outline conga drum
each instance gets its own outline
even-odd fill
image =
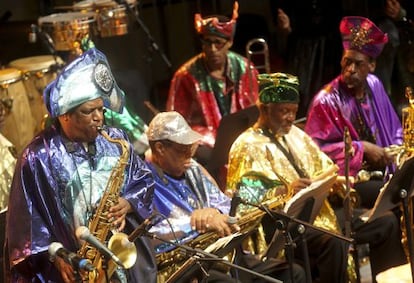
[[[41,130],[41,124],[44,118],[48,113],[43,100],[43,91],[47,85],[56,78],[58,66],[62,65],[63,61],[58,57],[56,58],[51,55],[40,55],[42,56],[37,56],[22,58],[10,62],[10,67],[18,69],[23,73],[23,81],[26,88],[26,93],[31,107],[32,115],[35,120],[37,132]]]
[[[378,283],[411,283],[413,282],[411,274],[411,267],[409,263],[404,265],[403,265],[392,268],[380,273],[376,276],[376,279]]]
[[[15,146],[18,153],[20,153],[25,146],[29,143],[34,136],[36,124],[31,111],[30,105],[22,79],[22,75],[21,71],[15,68],[0,69],[0,98],[5,99],[9,98],[13,100],[11,112],[8,117],[7,117],[1,130],[3,135]]]

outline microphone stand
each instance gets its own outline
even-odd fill
[[[353,216],[350,192],[349,163],[350,156],[352,153],[352,141],[348,127],[344,127],[344,142],[345,148],[344,146],[345,163],[344,167],[345,181],[345,196],[343,201],[345,224],[345,237],[352,237],[352,214]],[[361,279],[359,269],[360,268],[359,264],[359,260],[358,251],[354,243],[353,245],[352,252],[351,252],[353,257],[356,275],[356,283],[360,283]]]
[[[266,275],[263,275],[254,271],[232,263],[214,254],[206,252],[203,250],[196,248],[192,248],[186,245],[184,245],[171,241],[163,239],[154,234],[147,231],[143,231],[145,236],[154,239],[170,244],[174,245],[174,246],[183,250],[188,254],[190,258],[192,257],[198,262],[219,262],[228,266],[251,274],[259,278],[266,280],[267,282],[282,283],[282,281],[273,278]],[[200,268],[202,269],[203,273],[207,275],[207,273],[200,264]]]
[[[117,2],[124,5],[129,13],[133,15],[134,15],[135,20],[144,32],[148,39],[149,40],[150,46],[153,50],[157,51],[158,53],[161,57],[168,68],[170,70],[171,70],[172,66],[171,62],[170,62],[165,53],[161,50],[151,34],[149,30],[142,20],[140,18],[137,12],[132,11],[132,10],[130,6],[126,0],[118,0]]]
[[[297,231],[300,235],[303,244],[305,267],[307,282],[311,282],[310,266],[308,253],[307,248],[306,240],[303,236],[306,231],[306,227],[325,233],[344,241],[351,243],[353,242],[353,239],[349,238],[315,226],[290,216],[285,213],[281,211],[270,210],[268,206],[263,204],[257,204],[249,202],[243,199],[240,199],[240,202],[246,205],[252,206],[257,208],[263,211],[273,219],[276,223],[276,227],[281,230],[285,238],[286,256],[289,264],[290,270],[291,282],[293,282],[293,252],[294,244],[288,229],[289,223],[293,222],[298,224]]]

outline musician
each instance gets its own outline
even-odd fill
[[[155,179],[154,207],[168,219],[159,223],[150,230],[163,240],[175,240],[182,244],[189,244],[201,234],[209,232],[217,232],[216,238],[227,236],[241,228],[229,223],[230,199],[220,191],[215,182],[204,168],[192,158],[202,137],[199,133],[192,130],[185,120],[178,112],[171,111],[158,113],[150,123],[147,134],[151,150],[146,159]],[[243,265],[263,274],[267,274],[284,282],[290,282],[286,263],[274,260],[262,262],[252,257],[245,256]],[[247,273],[231,279],[228,275],[214,268],[209,271],[207,267],[209,275],[207,282],[233,282],[237,278],[242,282],[263,282]],[[169,278],[172,272],[177,270],[180,264],[169,258],[162,261],[168,263],[170,270],[163,268],[159,270],[159,282],[163,282],[163,278]],[[173,245],[159,240],[154,242],[156,253],[160,255],[173,249]],[[295,282],[304,282],[304,272],[298,265],[294,265]],[[232,275],[237,274],[238,270],[231,270]]]
[[[238,5],[237,0],[234,4],[233,14],[231,19],[221,16],[202,17],[199,13],[195,15],[195,27],[200,39],[202,47],[202,52],[185,63],[176,71],[171,82],[167,101],[166,110],[173,110],[179,112],[188,122],[192,128],[203,136],[196,157],[198,161],[205,165],[209,158],[211,150],[215,143],[217,129],[222,117],[253,105],[257,98],[257,83],[255,78],[258,73],[256,69],[250,69],[246,58],[229,50],[232,46],[238,12]]]
[[[146,196],[153,190],[153,179],[145,164],[134,152],[131,144],[127,143],[127,136],[122,130],[103,126],[104,109],[108,108],[114,111],[122,111],[124,94],[115,81],[105,56],[99,50],[92,48],[70,63],[56,79],[48,85],[44,92],[45,103],[51,117],[56,119],[54,123],[33,139],[18,160],[12,185],[7,220],[6,235],[10,277],[7,282],[80,282],[79,273],[76,267],[69,264],[62,258],[57,256],[50,258],[48,252],[49,245],[53,242],[59,242],[68,250],[75,254],[82,244],[76,239],[75,231],[80,226],[88,226],[88,222],[101,217],[108,221],[101,215],[94,215],[95,210],[102,205],[100,201],[109,191],[115,193],[114,204],[110,206],[109,211],[102,210],[108,217],[111,229],[130,232],[132,220],[139,223],[152,213],[151,197]],[[139,259],[132,268],[127,270],[117,269],[111,277],[121,282],[156,282],[155,275],[156,271],[151,249],[144,239],[138,238],[135,243],[140,253]],[[111,141],[99,133],[98,127],[102,127],[108,136],[126,145],[127,150],[121,150],[119,144]],[[111,185],[116,178],[121,180],[119,186]]]
[[[352,153],[349,164],[349,174],[357,180],[355,187],[361,198],[361,206],[368,208],[372,207],[383,184],[394,171],[394,155],[386,148],[402,144],[402,128],[398,116],[393,107],[381,81],[372,73],[376,66],[376,58],[381,52],[388,38],[377,26],[367,18],[352,16],[341,19],[340,28],[344,49],[341,61],[341,74],[321,89],[310,105],[305,130],[320,147],[339,167],[339,174],[344,174],[344,148],[343,137],[345,128],[349,129],[352,142]]]
[[[5,120],[12,110],[13,101],[12,99],[2,98],[0,101],[0,155],[2,159],[0,163],[0,212],[7,208],[7,205],[9,196],[9,192],[16,162],[16,149],[10,141],[5,137],[1,133],[1,129],[3,125]]]
[[[296,77],[288,74],[277,73],[258,75],[259,87],[259,99],[257,105],[259,109],[259,117],[255,125],[247,130],[238,137],[232,146],[229,154],[228,189],[240,187],[239,195],[253,203],[261,202],[268,199],[277,198],[281,199],[281,206],[299,191],[312,184],[313,180],[331,168],[333,163],[326,154],[321,151],[311,137],[293,124],[298,110],[299,94],[298,81]],[[370,252],[371,268],[374,274],[405,262],[404,252],[401,245],[398,220],[394,214],[390,212],[370,223],[364,223],[358,219],[354,220],[353,226],[355,230],[353,235],[356,244],[370,243]],[[305,236],[311,261],[312,273],[313,278],[319,278],[319,282],[346,282],[346,276],[348,243],[325,233],[311,229],[307,229]],[[340,234],[342,230],[330,205],[325,201],[313,225]],[[241,213],[245,213],[251,208],[247,206],[241,206]],[[354,276],[351,268],[347,274]],[[304,255],[297,254],[300,258]],[[336,189],[340,188],[338,183]]]

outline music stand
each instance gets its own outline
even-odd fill
[[[279,251],[284,247],[285,247],[288,256],[293,258],[293,252],[291,248],[290,238],[287,238],[287,234],[292,235],[294,239],[299,236],[302,242],[305,264],[305,269],[307,278],[307,282],[311,282],[311,277],[310,266],[307,249],[307,245],[304,236],[306,226],[325,232],[345,240],[349,240],[341,236],[333,234],[332,232],[323,230],[308,223],[313,223],[329,193],[330,188],[332,187],[336,180],[336,175],[332,175],[323,179],[313,182],[309,187],[304,189],[299,192],[287,202],[282,212],[271,211],[275,216],[274,218],[279,218],[283,223],[274,233],[271,241],[265,253],[265,257],[276,257]],[[287,258],[290,264],[292,264],[291,259]],[[305,227],[304,223],[307,223]]]
[[[215,263],[221,263],[229,267],[235,268],[251,274],[268,282],[281,283],[281,281],[232,263],[222,258],[224,256],[241,244],[241,243],[253,230],[253,229],[245,233],[238,234],[234,237],[225,245],[217,250],[213,253],[201,250],[197,248],[192,248],[188,246],[176,243],[172,241],[165,240],[149,232],[145,231],[146,236],[168,243],[172,244],[183,251],[188,255],[189,259],[175,272],[168,279],[166,283],[184,283],[195,277],[199,277],[208,276],[208,269]]]
[[[414,157],[411,157],[405,161],[401,167],[397,169],[389,181],[382,188],[373,208],[359,217],[365,221],[370,222],[379,217],[386,212],[395,208],[402,203],[404,222],[406,228],[410,265],[412,278],[414,278],[414,253],[412,229],[410,221],[409,201],[414,195],[414,179],[413,175],[414,169]]]

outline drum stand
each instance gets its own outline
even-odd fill
[[[146,35],[149,41],[151,49],[156,51],[159,54],[170,71],[172,67],[172,66],[171,62],[170,62],[165,53],[161,50],[147,27],[144,23],[140,18],[138,14],[133,11],[132,10],[130,6],[127,2],[126,0],[119,0],[115,1],[117,2],[124,5],[129,13],[134,16],[135,20],[142,29]]]

